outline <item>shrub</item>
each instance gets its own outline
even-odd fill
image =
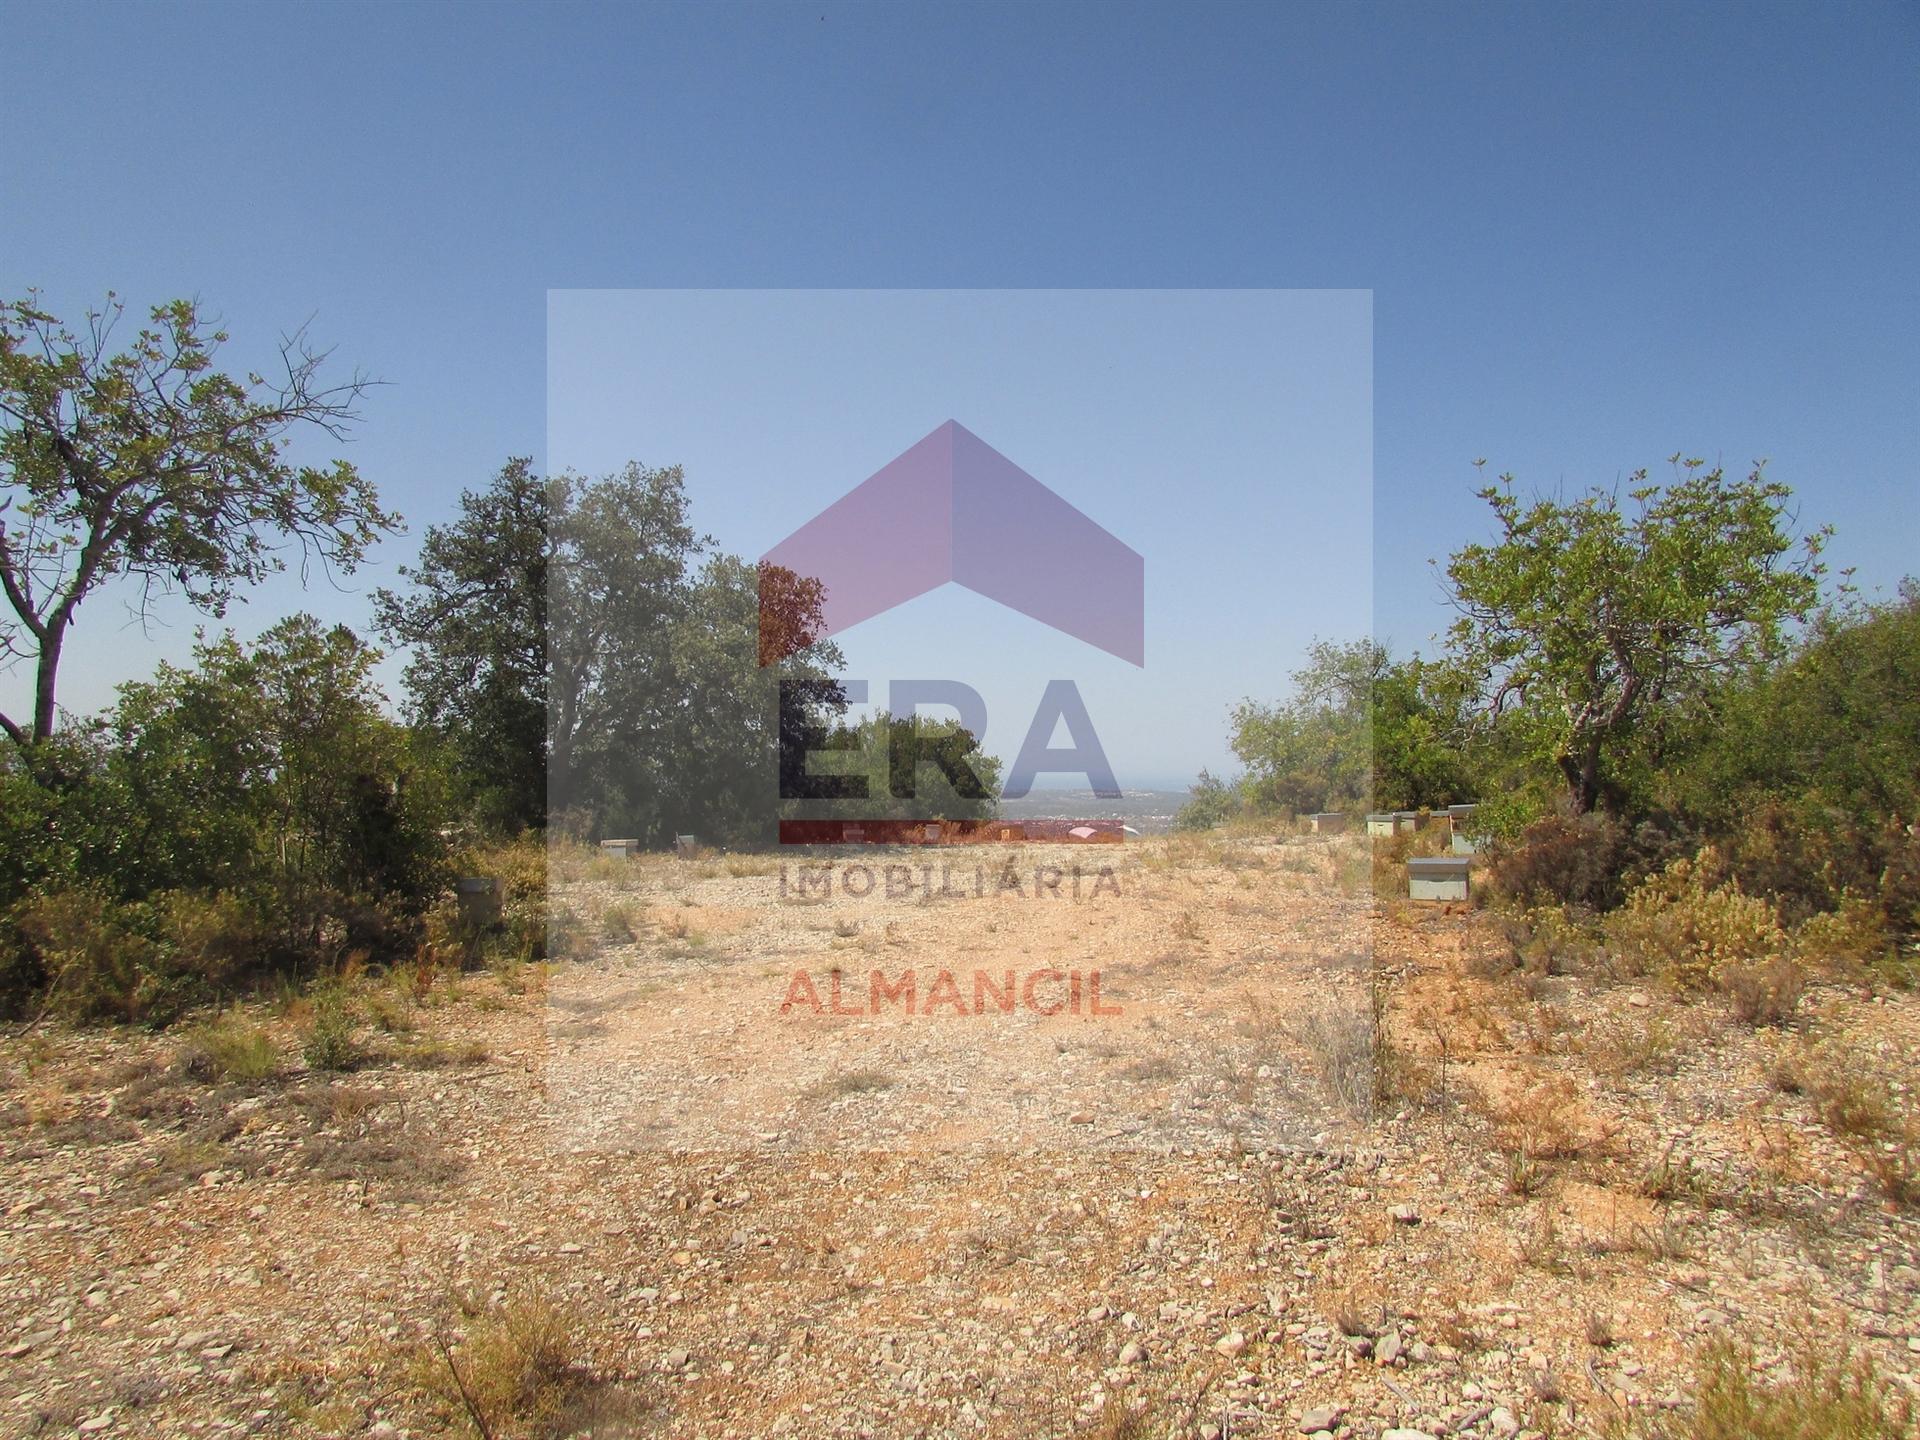
[[[416,1382],[449,1413],[460,1417],[480,1436],[539,1436],[571,1432],[570,1412],[581,1406],[590,1387],[589,1377],[576,1363],[566,1314],[542,1297],[526,1296],[471,1314],[465,1338],[458,1346],[442,1335],[416,1360]]]
[[[1633,973],[1654,974],[1683,989],[1702,989],[1717,983],[1728,966],[1782,952],[1787,944],[1773,908],[1766,900],[1746,895],[1735,882],[1716,883],[1720,870],[1718,855],[1708,846],[1697,857],[1677,859],[1634,890],[1622,909],[1607,917],[1605,932]]]
[[[316,992],[313,1002],[313,1013],[303,1045],[303,1055],[310,1067],[323,1071],[346,1071],[357,1063],[359,1055],[353,1036],[353,1022],[343,996],[337,988],[325,987]]]
[[[1779,1026],[1792,1019],[1804,990],[1804,978],[1798,966],[1785,955],[1776,955],[1761,963],[1730,965],[1720,977],[1721,987],[1730,997],[1735,1015],[1743,1022],[1755,1026]]]
[[[260,966],[266,941],[257,905],[229,892],[204,893],[172,891],[156,896],[152,906],[160,947],[166,952],[171,968],[179,975],[190,977],[202,987],[218,990],[237,982],[248,972]]]
[[[1190,797],[1177,813],[1174,823],[1176,830],[1196,831],[1216,828],[1232,818],[1240,808],[1239,798],[1234,789],[1204,769],[1190,790]]]
[[[1604,955],[1597,931],[1589,918],[1556,905],[1539,905],[1503,915],[1502,928],[1511,950],[1512,966],[1532,975],[1588,974],[1603,967]]]
[[[169,971],[162,948],[134,925],[129,911],[93,889],[72,889],[28,897],[13,908],[7,918],[15,953],[9,969],[16,976],[45,992],[39,1003],[75,1020],[165,1021],[187,1004],[186,986]]]
[[[1622,876],[1629,859],[1628,832],[1617,819],[1598,813],[1575,817],[1548,815],[1529,824],[1515,841],[1489,847],[1487,880],[1493,892],[1526,906],[1580,906],[1602,910],[1618,903],[1624,892]]]
[[[1793,932],[1793,950],[1804,962],[1849,971],[1895,968],[1892,963],[1897,957],[1896,946],[1881,906],[1854,893],[1842,896],[1836,909],[1808,916]]]

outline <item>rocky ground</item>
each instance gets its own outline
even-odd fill
[[[1363,842],[1259,838],[836,859],[826,883],[765,857],[567,861],[556,893],[595,953],[554,969],[355,980],[352,1069],[312,1066],[310,1002],[260,1003],[227,1020],[272,1044],[271,1075],[222,1079],[204,1032],[33,1031],[0,1040],[0,1411],[5,1435],[1152,1436],[1598,1435],[1632,1417],[1686,1414],[1703,1341],[1733,1337],[1762,1377],[1787,1374],[1802,1345],[1850,1340],[1907,1390],[1920,1385],[1920,1223],[1888,1198],[1911,1155],[1834,1098],[1908,1116],[1920,1067],[1920,1002],[1818,986],[1792,1026],[1758,1029],[1651,987],[1514,971],[1497,926],[1465,909],[1371,902]]]

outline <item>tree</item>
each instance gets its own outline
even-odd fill
[[[1784,521],[1788,486],[1767,480],[1758,465],[1744,481],[1675,455],[1673,481],[1659,487],[1636,471],[1628,488],[1629,513],[1617,492],[1595,488],[1572,500],[1517,497],[1511,475],[1477,493],[1492,506],[1500,533],[1496,543],[1469,545],[1451,556],[1444,571],[1458,617],[1448,631],[1452,661],[1491,718],[1503,718],[1523,752],[1559,771],[1569,809],[1576,815],[1620,803],[1609,766],[1632,746],[1637,726],[1652,708],[1696,690],[1716,676],[1780,651],[1787,622],[1804,617],[1817,600],[1824,529],[1804,537],[1798,560]]]
[[[1233,787],[1203,768],[1190,789],[1190,797],[1175,815],[1174,829],[1182,831],[1202,831],[1216,828],[1231,819],[1238,807],[1239,798]]]
[[[548,565],[548,786],[550,815],[584,805],[605,812],[611,765],[618,755],[657,754],[676,694],[671,674],[671,637],[689,605],[688,561],[706,547],[689,522],[681,467],[650,469],[631,463],[619,471],[593,481],[570,473],[547,480],[550,545]]]
[[[285,456],[290,435],[303,426],[341,440],[367,383],[358,377],[329,388],[318,377],[323,360],[298,334],[281,342],[279,377],[234,377],[213,367],[226,333],[208,326],[189,299],[160,305],[126,350],[109,353],[122,304],[112,296],[73,333],[29,296],[0,305],[0,584],[12,616],[0,615],[0,660],[27,659],[35,668],[33,712],[24,723],[0,714],[0,729],[18,745],[48,739],[56,723],[58,671],[76,610],[86,597],[115,577],[135,581],[141,615],[155,596],[176,590],[205,613],[222,615],[235,589],[286,567],[280,552],[290,541],[309,560],[350,572],[371,542],[398,522],[379,507],[372,486],[344,459],[322,467],[292,464]]]
[[[1377,678],[1390,661],[1385,647],[1370,639],[1341,644],[1316,639],[1309,648],[1307,664],[1292,674],[1292,698],[1271,706],[1244,699],[1231,713],[1231,748],[1248,769],[1256,800],[1297,813],[1368,804],[1372,769],[1372,691]]]
[[[644,833],[650,821],[662,836],[685,830],[720,843],[764,843],[772,838],[780,814],[781,732],[819,734],[845,707],[845,694],[831,670],[842,663],[838,648],[817,638],[824,628],[821,588],[777,567],[763,567],[723,553],[710,557],[690,586],[686,611],[672,632],[669,676],[672,698],[654,757],[658,769],[648,788],[657,803],[635,826]],[[768,630],[781,629],[781,644],[769,646]]]
[[[470,807],[485,824],[511,832],[545,823],[547,774],[547,583],[550,540],[549,492],[527,458],[511,458],[484,490],[463,492],[457,521],[427,529],[417,563],[400,571],[413,588],[405,597],[383,589],[374,595],[378,623],[389,643],[408,647],[411,656],[405,672],[409,718],[446,744]]]
[[[1370,698],[1372,765],[1372,804],[1382,809],[1437,807],[1479,799],[1462,746],[1466,731],[1450,668],[1422,660],[1417,654],[1404,662],[1384,662],[1373,679]]]

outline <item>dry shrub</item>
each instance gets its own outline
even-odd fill
[[[606,943],[617,946],[633,944],[640,939],[645,923],[644,911],[631,901],[612,902],[602,913],[600,919],[601,936]]]
[[[71,1019],[133,1022],[169,1018],[183,1009],[189,998],[182,977],[170,973],[160,946],[132,926],[124,909],[101,894],[77,889],[27,897],[7,913],[5,929],[18,938],[19,957],[10,966],[28,978],[27,989],[44,987],[39,1004]]]
[[[1328,1095],[1354,1120],[1365,1124],[1381,1109],[1397,1103],[1425,1101],[1429,1093],[1428,1077],[1418,1059],[1395,1043],[1390,1026],[1390,991],[1383,977],[1372,977],[1365,1009],[1351,1003],[1335,1003],[1315,1008],[1290,1027],[1291,1037],[1309,1053]]]
[[[1630,1013],[1598,1022],[1586,1044],[1585,1052],[1596,1070],[1605,1075],[1620,1077],[1659,1075],[1670,1076],[1678,1073],[1681,1064],[1683,1038],[1674,1025],[1661,1015],[1647,1012],[1637,1018]]]
[[[567,1317],[545,1297],[529,1294],[493,1307],[471,1307],[465,1336],[458,1343],[441,1333],[414,1362],[415,1383],[448,1415],[464,1422],[476,1435],[493,1440],[556,1436],[571,1432],[576,1413],[591,1387],[588,1375],[577,1362]]]
[[[1720,975],[1720,985],[1729,997],[1736,1017],[1744,1023],[1757,1027],[1785,1025],[1793,1018],[1805,988],[1804,977],[1795,962],[1784,955],[1777,955],[1760,963],[1731,965]]]
[[[1850,975],[1886,967],[1895,950],[1895,943],[1880,906],[1857,895],[1844,896],[1836,909],[1811,915],[1793,931],[1793,952],[1806,963]]]
[[[1491,846],[1486,853],[1488,886],[1494,893],[1526,906],[1581,906],[1599,910],[1617,904],[1624,892],[1625,874],[1636,856],[1627,829],[1618,820],[1597,813],[1576,817],[1550,815],[1530,823],[1515,842]]]
[[[1829,1043],[1776,1059],[1772,1079],[1785,1092],[1803,1094],[1812,1101],[1822,1123],[1850,1146],[1884,1197],[1897,1205],[1910,1208],[1920,1204],[1920,1124],[1892,1099],[1884,1070],[1873,1057],[1845,1044]]]
[[[1558,904],[1528,906],[1505,914],[1500,923],[1511,953],[1511,966],[1533,976],[1593,974],[1606,969],[1606,958],[1596,928],[1588,916]]]
[[[1495,1144],[1507,1155],[1525,1155],[1537,1161],[1571,1158],[1586,1149],[1588,1142],[1580,1137],[1574,1126],[1581,1105],[1574,1082],[1563,1076],[1551,1076],[1527,1083],[1491,1108]]]
[[[1711,846],[1695,857],[1678,859],[1634,889],[1624,906],[1606,919],[1604,931],[1631,973],[1655,975],[1680,988],[1694,990],[1712,987],[1730,965],[1784,952],[1787,941],[1770,902],[1744,893],[1736,882],[1722,880],[1723,866]]]

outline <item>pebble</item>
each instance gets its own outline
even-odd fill
[[[662,1370],[670,1372],[684,1370],[691,1362],[690,1352],[684,1348],[676,1348],[668,1351],[662,1356],[660,1364]]]
[[[1240,1357],[1248,1347],[1248,1340],[1244,1333],[1236,1330],[1229,1333],[1214,1343],[1214,1349],[1223,1356],[1230,1359]]]
[[[1319,1431],[1333,1430],[1345,1412],[1343,1408],[1335,1406],[1323,1406],[1307,1410],[1299,1417],[1298,1428],[1302,1434],[1312,1434]]]
[[[1412,1226],[1420,1223],[1421,1217],[1417,1207],[1411,1203],[1403,1203],[1389,1207],[1388,1214],[1396,1224]]]
[[[1403,1355],[1403,1343],[1398,1331],[1389,1330],[1375,1345],[1373,1358],[1379,1365],[1390,1366]]]
[[[1144,1363],[1146,1359],[1146,1352],[1143,1346],[1137,1341],[1128,1341],[1120,1350],[1118,1356],[1118,1363],[1125,1365],[1135,1365]]]
[[[1390,1428],[1381,1432],[1380,1440],[1436,1440],[1436,1438],[1427,1432],[1409,1428]]]

